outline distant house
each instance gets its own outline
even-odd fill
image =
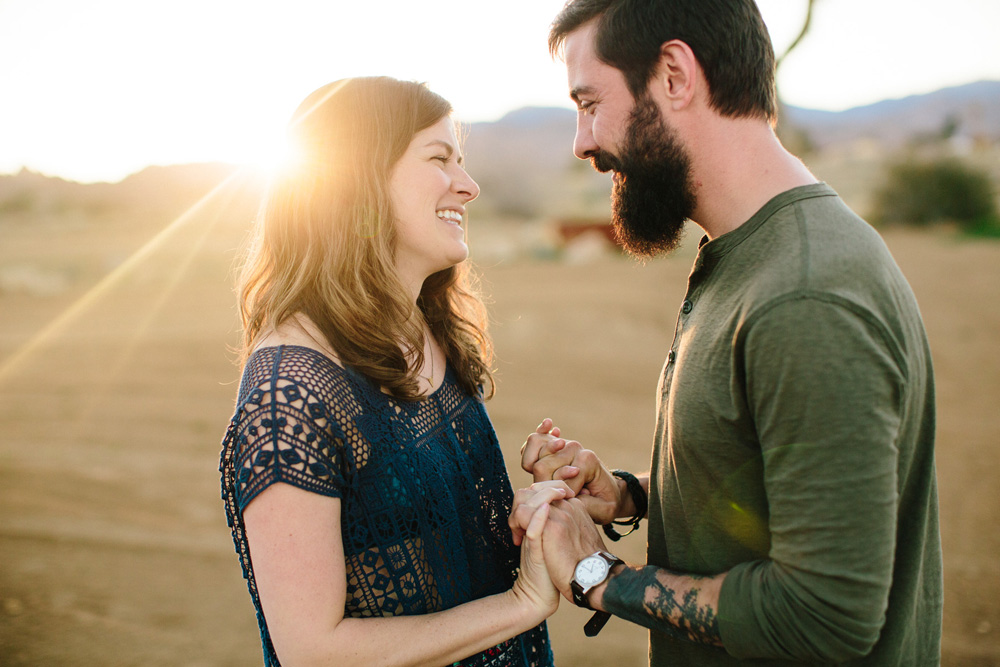
[[[621,245],[617,242],[612,224],[609,219],[581,218],[563,218],[552,221],[561,246],[567,247],[579,241],[584,237],[588,238],[595,237],[603,238],[604,242],[610,247],[620,249]]]

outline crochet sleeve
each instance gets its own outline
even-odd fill
[[[341,497],[344,484],[343,450],[344,438],[327,398],[322,377],[309,365],[282,363],[280,355],[270,359],[258,359],[256,364],[249,364],[243,376],[240,407],[236,419],[235,495],[240,512],[263,490],[274,483],[283,482],[308,491],[331,497]]]

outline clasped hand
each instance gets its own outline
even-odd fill
[[[509,522],[515,544],[524,544],[522,551],[522,575],[528,575],[533,585],[540,588],[543,584],[538,581],[539,555],[552,585],[567,599],[572,600],[570,585],[576,564],[583,558],[606,547],[594,523],[608,523],[618,515],[623,498],[616,479],[590,450],[583,449],[578,442],[560,438],[560,430],[547,418],[528,438],[521,450],[523,468],[533,475],[535,481],[530,487],[518,490],[515,496]],[[525,551],[532,552],[527,564]]]
[[[583,448],[579,442],[562,438],[560,429],[552,424],[552,419],[544,419],[534,433],[529,435],[521,450],[521,467],[533,476],[534,483],[551,480],[563,480],[582,502],[595,523],[604,525],[621,516],[628,516],[631,503],[631,497],[623,493],[617,479],[603,464],[594,452]]]

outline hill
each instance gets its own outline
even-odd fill
[[[116,183],[102,183],[84,184],[48,176],[23,168],[18,174],[0,176],[0,225],[25,223],[38,224],[50,219],[93,220],[117,220],[122,214],[133,218],[136,214],[156,219],[166,216],[172,217],[185,207],[198,200],[220,182],[235,171],[235,166],[220,163],[150,166]]]
[[[835,112],[786,107],[783,120],[813,147],[807,162],[817,175],[844,191],[869,190],[884,158],[909,143],[945,139],[957,146],[1000,146],[1000,81],[983,81],[923,94]],[[512,111],[497,121],[469,124],[465,147],[470,172],[480,185],[483,192],[476,206],[480,219],[597,218],[607,216],[611,177],[594,172],[588,163],[574,158],[571,148],[575,131],[575,111],[563,108],[528,107]],[[218,164],[150,167],[115,184],[83,185],[26,171],[0,177],[0,224],[41,215],[104,217],[128,208],[128,214],[161,211],[176,216],[176,202],[193,202],[232,172],[233,166]],[[836,152],[841,164],[848,153],[854,162],[827,169],[828,154]],[[246,197],[254,198],[258,192],[248,187]],[[854,201],[864,202],[863,192],[858,194]],[[991,162],[992,153],[979,161]],[[992,169],[999,181],[1000,171]]]
[[[575,158],[571,151],[575,128],[575,111],[559,108],[523,108],[509,113],[497,121],[471,124],[466,142],[469,170],[481,185],[483,193],[477,206],[486,206],[501,214],[526,215],[530,213],[571,217],[599,215],[606,211],[610,180],[607,176],[594,173],[588,164]],[[794,130],[804,134],[815,153],[836,147],[848,150],[863,139],[880,146],[880,153],[898,149],[908,142],[939,136],[969,142],[1000,143],[1000,81],[983,81],[923,94],[835,112],[786,107],[784,119]]]
[[[567,108],[528,107],[513,111],[494,122],[472,124],[465,142],[465,149],[469,171],[480,185],[482,193],[476,206],[502,216],[527,217],[556,215],[585,216],[594,206],[606,208],[607,194],[610,190],[610,177],[596,173],[588,164],[576,159],[571,150],[575,129],[575,113]]]
[[[787,107],[786,111],[788,124],[806,132],[814,146],[821,149],[836,144],[850,143],[862,139],[869,139],[888,147],[896,147],[914,139],[945,136],[994,142],[1000,140],[1000,81],[981,81],[960,86],[943,89],[931,93],[884,101],[839,112],[833,112]]]

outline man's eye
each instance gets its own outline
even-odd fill
[[[593,101],[588,101],[580,103],[578,110],[583,113],[590,115],[594,114],[595,104]]]

